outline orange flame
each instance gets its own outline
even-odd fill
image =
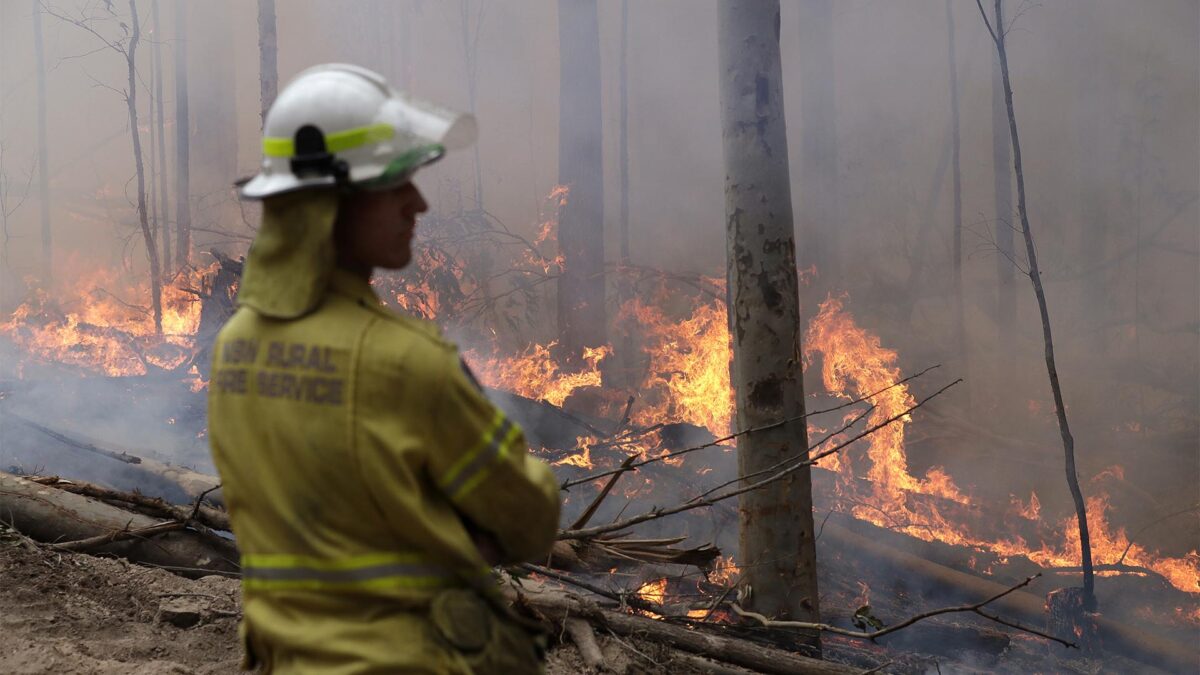
[[[172,369],[186,362],[195,349],[194,334],[199,325],[201,302],[194,291],[203,287],[203,280],[218,264],[207,268],[191,270],[162,288],[162,335],[156,334],[151,309],[132,303],[149,301],[148,281],[131,281],[112,270],[100,269],[72,280],[66,285],[69,290],[54,300],[45,291],[37,290],[0,325],[0,332],[35,359],[74,366],[89,372],[111,376],[143,375],[151,367]],[[77,264],[67,264],[66,269],[79,269]]]
[[[642,585],[635,594],[645,601],[661,606],[664,602],[667,585],[667,580],[664,578],[648,582]]]

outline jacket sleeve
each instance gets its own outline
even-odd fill
[[[430,462],[434,479],[443,493],[470,522],[494,536],[502,548],[507,562],[531,560],[547,553],[556,537],[560,506],[558,484],[549,466],[529,455],[522,430],[488,400],[464,363],[452,352],[446,378],[435,406],[433,432],[436,437]]]

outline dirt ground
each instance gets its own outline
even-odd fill
[[[7,675],[59,674],[64,675],[219,675],[239,673],[240,650],[237,638],[239,587],[237,580],[213,576],[190,580],[162,570],[134,565],[124,560],[48,551],[0,525],[0,673]],[[623,645],[601,636],[600,644],[614,672],[647,673],[655,672],[686,673],[696,671],[676,659],[684,658],[652,644],[624,641]],[[567,643],[551,650],[547,666],[548,675],[563,675],[588,672],[574,647]]]

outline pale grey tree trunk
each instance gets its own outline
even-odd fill
[[[472,114],[477,114],[478,70],[478,35],[481,28],[483,9],[482,0],[480,2],[477,10],[473,11],[471,0],[460,0],[461,32],[466,78],[466,83],[468,98],[468,111]],[[474,194],[477,209],[483,209],[483,191],[480,143],[472,143],[474,171]]]
[[[157,157],[158,181],[156,213],[162,214],[156,218],[159,222],[158,233],[161,238],[161,253],[162,273],[164,278],[169,277],[171,265],[171,241],[169,223],[169,201],[167,183],[165,124],[163,94],[163,77],[161,50],[163,35],[160,30],[159,9],[159,0],[154,0],[152,7],[152,17],[155,40],[153,50],[155,102],[157,118],[155,128],[157,132]]]
[[[53,283],[53,272],[52,237],[48,188],[48,156],[47,133],[46,74],[43,49],[43,39],[40,0],[32,0],[32,11],[37,78],[37,100],[38,122],[37,136],[38,148],[38,161],[37,165],[42,251],[42,284],[48,288]]]
[[[992,133],[994,189],[994,237],[998,252],[996,257],[998,282],[996,317],[1001,348],[997,356],[1002,359],[1011,358],[1015,342],[1016,306],[1014,227],[1012,208],[1012,178],[1011,147],[1004,96],[1003,77],[998,57],[993,60],[992,77]],[[998,22],[1003,22],[1003,8],[997,5]]]
[[[1006,34],[1001,15],[1001,0],[994,0],[994,26],[989,22],[981,0],[976,0],[979,9],[989,27],[998,55],[1003,81],[1006,109],[1012,149],[1017,191],[1017,204],[1029,267],[1028,271],[1038,304],[1043,332],[1045,359],[1064,451],[1066,476],[1076,511],[1081,547],[1082,564],[1084,579],[1084,606],[1089,611],[1096,611],[1097,605],[1094,590],[1094,574],[1086,507],[1079,484],[1074,453],[1074,439],[1069,426],[1058,373],[1046,298],[1040,275],[1036,249],[1029,222],[1021,152],[1016,122],[1006,47]]]
[[[559,182],[569,188],[567,203],[560,212],[558,243],[565,263],[559,280],[557,303],[560,347],[567,359],[579,359],[585,346],[594,346],[606,343],[604,257],[602,135],[599,30],[596,0],[559,0],[560,77]]]
[[[259,55],[260,85],[261,124],[264,128],[266,116],[278,93],[277,36],[275,4],[275,0],[258,0]]]
[[[202,58],[188,74],[189,99],[191,112],[190,187],[197,208],[193,214],[198,227],[214,227],[227,218],[237,217],[238,212],[232,187],[233,180],[237,177],[238,130],[235,89],[235,50],[217,47],[231,35],[233,17],[232,0],[204,0],[204,2],[188,2],[190,39],[186,48],[197,47],[193,55]]]
[[[805,311],[814,309],[826,289],[842,288],[840,265],[840,224],[838,214],[838,161],[836,125],[833,43],[833,0],[800,0],[799,61],[800,114],[801,128],[800,141],[799,196],[800,202],[796,211],[799,235],[804,244],[799,253],[801,268],[817,267],[818,282],[801,295],[806,301]]]
[[[618,306],[622,306],[633,297],[633,283],[630,267],[631,263],[629,207],[629,189],[628,92],[628,68],[629,0],[621,0],[621,31],[618,73],[619,114],[618,133],[619,156],[618,162],[620,201],[619,226],[619,250],[621,271],[618,280]],[[635,386],[633,375],[638,358],[634,352],[633,337],[627,327],[622,334],[618,355],[621,360],[624,386]]]
[[[126,100],[135,165],[137,194],[137,214],[149,260],[153,315],[156,332],[162,334],[162,295],[159,254],[155,241],[155,237],[148,221],[145,176],[137,109],[137,85],[136,52],[140,39],[140,24],[135,0],[129,0],[131,31],[130,39],[125,51],[128,89],[126,93]]]
[[[176,201],[176,268],[182,269],[189,263],[191,247],[190,176],[190,128],[187,72],[188,68],[187,5],[186,0],[175,0],[175,53],[174,67],[176,124],[175,129]]]
[[[948,36],[948,62],[952,133],[953,243],[953,276],[955,315],[955,341],[960,363],[961,375],[968,384],[965,395],[967,412],[973,410],[969,372],[969,360],[964,298],[962,199],[960,156],[960,126],[958,80],[956,56],[954,19],[951,0],[945,1]]]
[[[718,22],[722,135],[726,173],[727,275],[734,354],[732,380],[736,393],[737,427],[745,430],[804,414],[798,289],[779,45],[779,4],[777,0],[721,0],[718,5]],[[810,474],[807,467],[763,489],[743,494],[740,499],[740,561],[754,610],[776,618],[815,622],[819,620]],[[798,421],[769,430],[749,433],[738,442],[739,475],[747,476],[790,459],[799,460],[807,456],[807,424]],[[802,642],[819,649],[819,634],[803,635]]]

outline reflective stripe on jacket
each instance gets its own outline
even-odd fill
[[[461,363],[457,351],[429,324],[384,310],[366,280],[335,270],[328,293],[315,311],[293,321],[266,317],[241,307],[221,331],[215,344],[209,398],[209,437],[242,556],[245,627],[254,645],[280,653],[310,655],[309,663],[335,662],[341,653],[382,668],[407,662],[397,652],[398,614],[424,606],[444,588],[490,585],[489,569],[470,538],[467,523],[494,536],[510,562],[544,556],[554,539],[559,513],[558,487],[547,465],[528,456],[521,429],[488,401]]]

